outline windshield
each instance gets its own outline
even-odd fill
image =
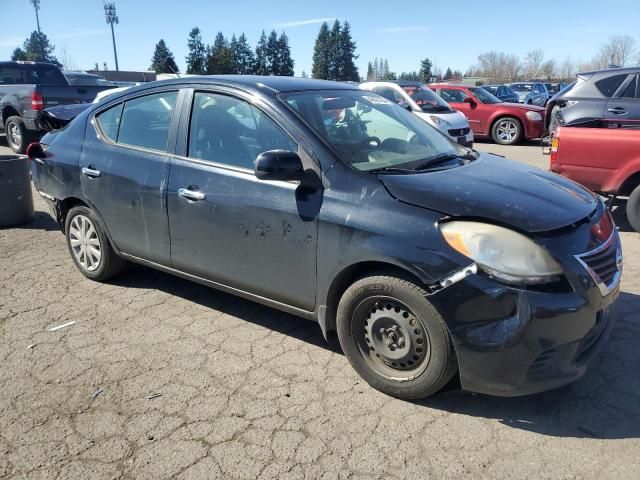
[[[338,90],[298,92],[284,95],[279,97],[299,116],[334,150],[341,160],[357,170],[368,171],[390,168],[410,168],[437,156],[443,155],[459,156],[469,154],[468,150],[455,144],[436,129],[398,105],[379,95],[367,91]]]
[[[509,85],[512,90],[517,91],[525,91],[529,92],[532,91],[532,84],[522,83],[516,83],[518,84],[513,84]]]
[[[493,86],[483,85],[482,88],[486,90],[490,93],[494,95],[497,93],[498,88],[497,86]]]
[[[496,97],[483,88],[479,87],[469,87],[469,89],[476,97],[481,103],[485,104],[489,104],[502,103],[500,99]]]
[[[422,111],[429,112],[435,112],[452,111],[451,107],[440,97],[427,87],[423,85],[405,85],[401,87],[416,103],[420,107]]]

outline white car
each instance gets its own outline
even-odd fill
[[[463,146],[472,147],[474,139],[473,132],[465,115],[453,109],[440,97],[425,85],[419,82],[401,81],[375,81],[360,83],[359,88],[376,93],[406,108],[417,116],[441,131]]]

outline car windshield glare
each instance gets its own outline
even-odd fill
[[[371,92],[344,90],[322,91],[299,92],[281,95],[281,100],[290,108],[331,147],[342,161],[361,172],[389,168],[410,168],[442,154],[456,156],[463,155],[469,151],[449,140],[447,136],[406,110],[383,97]]]
[[[512,84],[511,83],[510,88],[515,91],[520,91],[522,92],[526,91],[528,92],[532,91],[532,84],[526,84],[520,83],[522,84]]]
[[[479,87],[470,87],[469,89],[480,102],[484,104],[489,104],[502,103],[502,101],[498,98],[483,88]]]

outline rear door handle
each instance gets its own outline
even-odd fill
[[[626,109],[622,107],[613,107],[608,109],[609,112],[620,115],[625,114],[627,113]]]
[[[190,200],[196,201],[203,200],[207,197],[205,193],[187,188],[181,188],[178,190],[178,194],[182,197],[187,199]]]
[[[95,169],[96,168],[91,168],[94,166],[89,166],[91,167],[83,167],[82,169],[82,173],[87,176],[93,178],[95,178],[100,177],[101,173],[100,171]]]

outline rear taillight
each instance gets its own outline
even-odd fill
[[[31,95],[31,105],[33,110],[38,111],[43,109],[44,107],[44,99],[41,93],[37,92],[33,92]]]

